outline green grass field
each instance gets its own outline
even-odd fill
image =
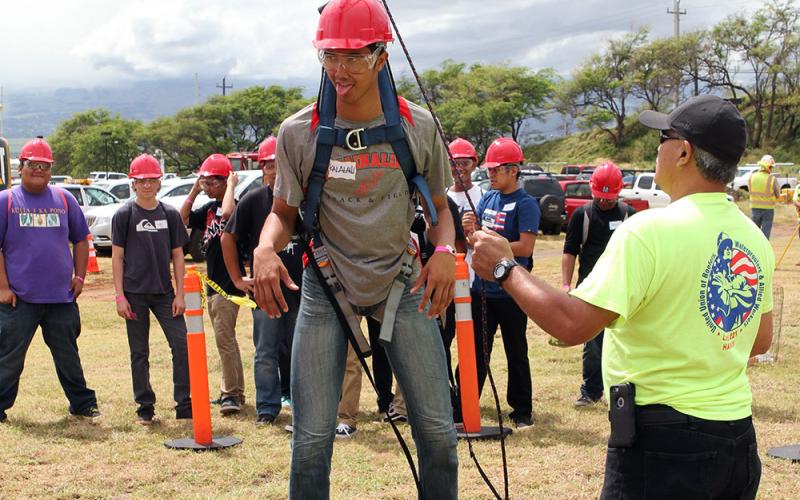
[[[151,343],[151,380],[159,399],[156,424],[147,429],[135,424],[124,321],[116,317],[108,258],[101,258],[101,275],[91,275],[80,301],[83,328],[79,343],[89,385],[96,390],[103,417],[93,424],[68,416],[66,401],[58,384],[48,350],[38,334],[29,351],[16,405],[8,411],[9,421],[0,428],[0,498],[286,498],[290,455],[290,435],[282,429],[291,417],[284,411],[277,426],[256,428],[253,405],[251,319],[248,311],[240,311],[238,333],[245,365],[248,403],[240,416],[223,418],[212,408],[214,434],[242,437],[242,445],[220,452],[199,453],[168,450],[163,441],[192,435],[191,423],[175,422],[172,412],[171,365],[165,338],[154,324]],[[533,373],[535,428],[514,434],[507,442],[511,498],[597,498],[602,484],[604,455],[608,424],[604,405],[578,410],[572,407],[580,382],[580,348],[561,349],[548,346],[546,335],[530,321],[528,335]],[[766,457],[766,448],[800,442],[800,405],[797,400],[797,362],[800,352],[798,321],[800,310],[800,243],[795,239],[774,281],[784,289],[782,345],[778,362],[749,369],[754,396],[754,413],[763,465],[760,498],[796,498],[800,487],[800,465]],[[387,424],[378,423],[374,394],[365,379],[359,432],[353,439],[335,441],[331,493],[337,499],[384,498],[415,498],[414,486],[402,455]],[[536,274],[559,286],[562,237],[541,237],[536,246]],[[461,498],[491,498],[469,457],[466,443],[459,444]],[[503,488],[499,442],[476,443],[476,454],[498,488]],[[781,206],[771,240],[779,258],[794,228],[795,217],[788,207]],[[220,370],[210,324],[206,321],[211,393],[218,391]],[[504,402],[506,375],[502,343],[496,341],[492,367]],[[496,424],[492,400],[487,389],[481,401],[485,424]],[[406,426],[403,432],[411,444],[410,431]]]

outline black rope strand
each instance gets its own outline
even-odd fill
[[[487,309],[485,284],[482,284],[481,300],[482,313],[483,353],[488,377],[494,398],[498,419],[503,467],[504,489],[505,499],[509,499],[508,471],[502,413],[496,387],[489,363],[487,333]],[[429,97],[409,53],[386,0],[381,0],[389,18],[399,42],[408,62],[426,105],[432,117],[439,135],[448,152],[448,156],[451,164],[455,164],[455,160],[446,146],[447,142],[446,137],[438,117],[433,108]],[[500,500],[500,496],[480,465],[474,453],[469,435],[465,432],[467,439],[470,455],[485,482],[495,496]],[[456,168],[456,180],[461,186],[471,210],[477,215],[477,210],[468,193],[464,188],[464,184],[461,172]]]

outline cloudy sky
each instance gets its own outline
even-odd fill
[[[114,86],[137,81],[167,78],[218,77],[226,74],[234,78],[275,80],[316,78],[319,67],[310,44],[316,25],[316,7],[324,0],[138,0],[131,2],[110,2],[106,0],[40,0],[32,3],[15,0],[3,0],[0,36],[0,84],[11,90],[23,90],[76,87]],[[389,0],[389,5],[419,70],[437,66],[446,58],[468,62],[506,61],[535,68],[552,67],[565,74],[585,57],[599,49],[606,40],[643,25],[649,26],[654,36],[672,36],[674,20],[666,12],[673,0]],[[682,32],[709,26],[733,13],[752,11],[763,3],[750,0],[683,0],[680,7],[689,13],[681,18]],[[390,51],[396,74],[406,70],[398,45]]]

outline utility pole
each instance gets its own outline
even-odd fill
[[[216,87],[222,89],[222,93],[223,97],[226,96],[226,89],[230,89],[234,87],[231,85],[226,85],[226,76],[224,76],[222,80],[222,85],[217,84]]]
[[[200,89],[198,73],[195,73],[195,94],[194,105],[198,105],[199,104],[200,96]]]
[[[686,10],[681,11],[680,6],[681,0],[673,0],[673,10],[667,9],[667,13],[674,16],[674,36],[676,40],[680,38],[680,16],[687,14]],[[680,103],[680,75],[678,74],[675,79],[674,92],[675,106],[677,107]]]

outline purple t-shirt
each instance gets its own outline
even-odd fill
[[[18,186],[0,193],[0,246],[5,259],[5,267],[11,289],[22,300],[33,303],[68,303],[74,300],[70,287],[74,266],[69,243],[77,243],[86,239],[89,229],[80,207],[74,197],[63,189],[48,187],[40,194],[30,193]],[[9,192],[12,200],[9,206]]]

